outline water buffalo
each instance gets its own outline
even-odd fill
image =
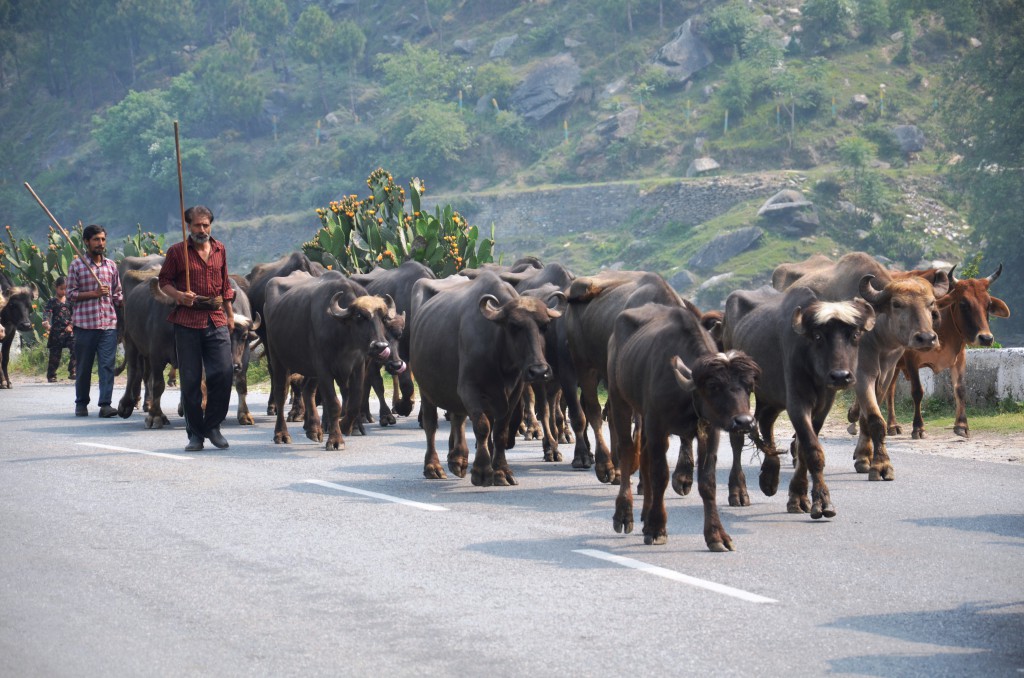
[[[811,289],[803,287],[792,287],[784,293],[774,290],[732,293],[727,299],[722,334],[723,347],[743,351],[756,361],[763,372],[754,390],[756,401],[755,417],[760,433],[760,440],[754,439],[765,456],[760,477],[761,490],[768,496],[774,495],[778,486],[780,466],[774,439],[774,422],[784,409],[795,429],[797,469],[790,483],[787,510],[791,512],[809,512],[812,518],[833,517],[835,512],[824,476],[824,454],[818,435],[837,393],[853,385],[857,370],[859,347],[863,333],[873,330],[875,323],[875,310],[862,299],[839,302],[820,301]],[[729,481],[729,505],[745,506],[750,504],[740,458],[745,437],[740,431],[729,434],[733,451],[733,466]],[[811,478],[811,501],[808,500],[808,472]]]
[[[264,347],[264,352],[267,358],[268,371],[273,378],[270,356],[268,352],[269,348],[266,344],[267,334],[267,319],[264,309],[267,285],[276,278],[287,276],[294,271],[301,271],[313,274],[313,264],[303,252],[293,252],[274,261],[255,265],[245,277],[248,282],[249,287],[247,291],[252,312],[260,315],[265,322],[255,331]],[[267,415],[275,415],[275,395],[272,391],[268,400]]]
[[[603,438],[601,408],[597,393],[599,383],[607,378],[607,347],[617,315],[625,309],[639,307],[647,303],[656,303],[668,306],[686,307],[699,317],[701,313],[691,304],[683,300],[659,274],[640,271],[609,271],[593,276],[578,277],[570,284],[568,295],[569,304],[565,320],[568,345],[574,372],[565,372],[559,376],[566,398],[576,438],[573,468],[587,468],[593,463],[597,477],[602,483],[619,483],[618,466]],[[584,426],[577,423],[586,421],[594,432],[596,451],[591,459]],[[577,401],[577,382],[580,394]]]
[[[34,283],[24,286],[15,286],[6,273],[0,271],[0,296],[7,300],[0,311],[0,332],[3,336],[0,346],[0,389],[8,389],[12,387],[8,371],[9,360],[11,347],[19,332],[30,332],[34,329],[31,319],[33,303],[39,296],[38,289]]]
[[[632,532],[633,521],[630,475],[639,467],[644,490],[643,521],[644,544],[663,544],[667,542],[665,494],[669,479],[666,455],[671,434],[680,436],[682,447],[692,452],[692,441],[696,437],[698,450],[698,489],[704,505],[704,538],[710,551],[733,550],[733,542],[721,523],[716,503],[715,465],[719,438],[718,429],[746,432],[754,421],[749,410],[749,400],[760,370],[750,358],[739,352],[719,353],[711,336],[699,323],[699,317],[686,307],[649,304],[618,313],[608,347],[607,363],[609,420],[612,442],[619,461],[620,486],[612,525],[617,532]],[[692,484],[692,461],[684,490],[686,494]],[[635,435],[632,425],[635,417],[640,419]]]
[[[318,389],[324,405],[324,417],[328,422],[327,450],[344,449],[344,435],[350,433],[358,418],[361,404],[367,358],[386,359],[389,346],[383,323],[395,318],[395,305],[390,297],[382,298],[368,294],[364,288],[336,271],[327,271],[320,278],[298,269],[285,277],[276,277],[267,283],[264,311],[268,357],[272,376],[272,390],[277,417],[274,443],[291,443],[284,415],[284,404],[290,375],[296,372],[307,376],[303,397],[306,401],[306,436],[316,440],[322,437],[320,422],[311,401],[312,388]],[[344,414],[334,384],[339,385],[345,404]]]
[[[843,301],[855,298],[859,294],[876,310],[876,325],[874,330],[864,336],[860,344],[855,385],[860,424],[860,433],[854,456],[856,471],[869,474],[869,480],[894,480],[895,473],[885,447],[886,423],[878,406],[895,372],[896,365],[905,349],[932,349],[939,341],[933,325],[938,318],[937,300],[947,292],[949,283],[948,275],[942,271],[937,272],[932,282],[917,276],[897,280],[868,254],[857,252],[846,255],[833,264],[826,264],[799,277],[793,284],[811,288],[822,301]]]
[[[412,287],[419,279],[435,279],[436,277],[429,268],[419,262],[408,260],[395,269],[375,269],[369,273],[353,275],[351,279],[365,287],[368,292],[379,296],[388,295],[393,299],[398,314],[405,314],[405,328],[412,327]],[[396,382],[401,394],[401,399],[393,402],[394,412],[402,416],[408,416],[412,412],[414,404],[414,391],[413,376],[410,371],[402,369],[397,374]],[[370,385],[377,392],[380,405],[380,424],[396,423],[383,395],[383,383],[378,369],[368,374]],[[399,334],[397,355],[407,360],[410,353],[410,340],[408,331],[403,331]],[[396,330],[393,325],[389,329],[392,333]]]
[[[911,438],[920,439],[926,436],[921,410],[923,393],[919,373],[919,368],[928,367],[936,374],[949,369],[956,411],[953,433],[966,438],[969,434],[965,397],[966,346],[993,346],[994,337],[989,325],[989,315],[1005,318],[1010,317],[1010,309],[1003,301],[989,294],[989,287],[1002,273],[1001,263],[994,273],[984,278],[970,279],[956,278],[950,270],[951,288],[939,301],[938,345],[930,350],[906,351],[896,368],[909,380],[915,410]],[[893,434],[902,432],[896,421],[894,401],[896,380],[894,376],[886,396],[888,415],[888,433]],[[934,269],[913,271],[904,274],[926,277],[935,273]]]
[[[472,281],[440,280],[420,280],[414,289],[410,363],[420,389],[422,422],[427,442],[423,474],[428,479],[446,478],[435,448],[439,406],[452,416],[448,466],[454,474],[464,478],[468,464],[468,448],[462,428],[467,417],[472,421],[477,447],[471,474],[472,484],[481,486],[517,484],[504,452],[514,444],[524,385],[549,379],[553,375],[544,355],[543,334],[548,323],[561,315],[565,295],[555,294],[546,305],[543,300],[521,296],[492,271],[484,271]]]

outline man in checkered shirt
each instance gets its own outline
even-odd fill
[[[116,264],[106,257],[106,232],[104,226],[90,225],[83,230],[83,240],[86,251],[83,256],[75,258],[70,265],[67,278],[67,297],[74,305],[72,319],[77,367],[75,416],[88,416],[93,363],[98,357],[100,417],[113,417],[118,411],[111,407],[117,342],[116,310],[123,302],[123,293]]]

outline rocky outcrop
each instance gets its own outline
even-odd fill
[[[892,128],[892,133],[898,144],[900,149],[903,154],[917,153],[924,149],[926,142],[924,134],[916,125],[899,125]]]
[[[654,60],[654,65],[666,71],[674,78],[682,83],[688,81],[695,73],[713,63],[713,58],[711,52],[701,39],[692,32],[692,18],[676,29],[668,43],[661,47]]]
[[[574,99],[575,89],[581,78],[581,68],[570,54],[562,54],[544,61],[534,67],[514,92],[511,99],[512,107],[526,120],[535,122],[543,119],[567,106]]]
[[[755,246],[762,237],[765,231],[755,225],[718,235],[698,251],[687,263],[689,267],[699,272],[706,273],[711,272],[713,269]]]

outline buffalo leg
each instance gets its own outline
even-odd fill
[[[895,397],[899,373],[898,371],[890,382],[886,392],[887,424],[887,431],[888,435],[895,435],[902,434],[902,429],[896,418]]]
[[[704,504],[704,537],[708,549],[715,552],[733,551],[734,547],[732,540],[722,525],[716,502],[716,474],[717,450],[719,443],[718,430],[700,420],[697,429],[698,490]]]
[[[460,478],[464,478],[469,464],[469,451],[465,431],[466,415],[452,414],[449,416],[450,422],[448,464],[449,470]]]
[[[730,506],[749,506],[751,502],[747,491],[745,474],[742,467],[742,453],[746,437],[745,431],[732,431],[729,435],[733,458],[728,485],[729,489],[728,500]]]
[[[490,443],[492,430],[492,421],[485,412],[478,410],[469,414],[476,440],[476,446],[471,475],[472,484],[476,486],[491,486],[494,482],[494,472],[491,461]]]
[[[671,481],[673,489],[676,493],[682,496],[688,495],[692,488],[693,478],[694,462],[692,446],[692,441],[684,437],[680,439],[680,445],[676,465],[671,477]]]
[[[323,442],[322,420],[316,406],[315,400],[318,389],[317,380],[312,378],[302,378],[301,387],[298,394],[292,397],[301,400],[301,408],[297,408],[303,412],[303,427],[306,437],[315,442]]]
[[[924,439],[926,436],[922,413],[921,410],[924,392],[919,373],[915,370],[910,373],[908,377],[911,389],[911,394],[914,405],[914,414],[912,428],[912,439]]]
[[[238,399],[237,412],[236,416],[237,420],[240,425],[253,425],[254,421],[247,404],[247,377],[246,370],[243,368],[234,373],[234,386]],[[246,365],[248,361],[246,360],[242,365]]]
[[[438,416],[436,406],[424,399],[421,404],[420,413],[422,428],[426,437],[427,448],[424,460],[423,476],[428,479],[446,479],[447,477],[438,457],[436,447],[436,434],[438,426]]]
[[[587,422],[594,435],[596,449],[594,467],[599,482],[613,484],[620,482],[616,462],[611,453],[604,438],[602,429],[603,421],[600,401],[597,396],[597,374],[592,372],[580,377],[581,403]]]
[[[271,373],[272,381],[271,396],[272,400],[268,405],[268,411],[272,410],[276,415],[274,438],[274,444],[291,443],[291,438],[288,432],[285,415],[285,401],[291,374],[283,364],[275,366]],[[268,364],[268,371],[270,368],[270,353],[267,354]]]
[[[327,423],[327,441],[325,445],[325,450],[345,450],[345,442],[342,431],[342,404],[335,388],[334,380],[331,375],[326,373],[318,376],[317,383],[323,406],[323,418]]]
[[[966,386],[965,382],[966,356],[965,351],[961,350],[955,359],[950,369],[951,383],[953,389],[956,411],[956,416],[954,426],[954,434],[968,439],[970,435],[966,414]]]
[[[620,483],[613,516],[613,529],[618,533],[631,533],[634,526],[631,476],[640,465],[640,448],[642,434],[632,435],[632,409],[624,399],[610,392],[609,396],[610,414],[609,418],[610,440],[619,462]]]
[[[162,411],[161,404],[161,399],[165,389],[164,376],[163,374],[164,364],[152,358],[149,362],[150,366],[149,375],[150,391],[152,402],[146,417],[146,427],[159,429],[170,423]]]

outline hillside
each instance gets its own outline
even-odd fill
[[[647,195],[650,187],[791,171],[801,180],[779,179],[813,202],[819,227],[808,233],[770,232],[741,256],[695,273],[694,285],[731,271],[733,284],[757,283],[777,260],[811,253],[867,249],[908,267],[925,261],[976,262],[982,241],[968,224],[967,203],[951,177],[957,158],[945,112],[948,70],[989,36],[960,11],[971,4],[949,1],[856,0],[656,1],[579,0],[398,2],[267,0],[133,4],[134,11],[112,0],[99,0],[86,10],[67,2],[0,13],[0,220],[26,235],[41,236],[48,222],[20,185],[27,179],[62,220],[105,223],[116,237],[142,227],[172,234],[179,229],[172,120],[180,120],[186,202],[207,202],[218,216],[217,227],[242,232],[253,259],[295,248],[316,229],[315,209],[341,196],[364,191],[366,175],[381,165],[405,182],[417,175],[427,182],[430,195],[475,217],[496,194],[525,205],[541,190],[553,225],[591,205],[558,206],[588,192],[580,187],[630,183]],[[482,227],[495,223],[499,253],[565,258],[582,270],[599,266],[650,267],[672,277],[716,234],[757,224],[756,210],[770,195],[757,193],[695,223],[642,199],[614,223],[577,216],[558,233],[513,234],[514,216],[493,209]],[[577,233],[567,254],[563,232]]]

